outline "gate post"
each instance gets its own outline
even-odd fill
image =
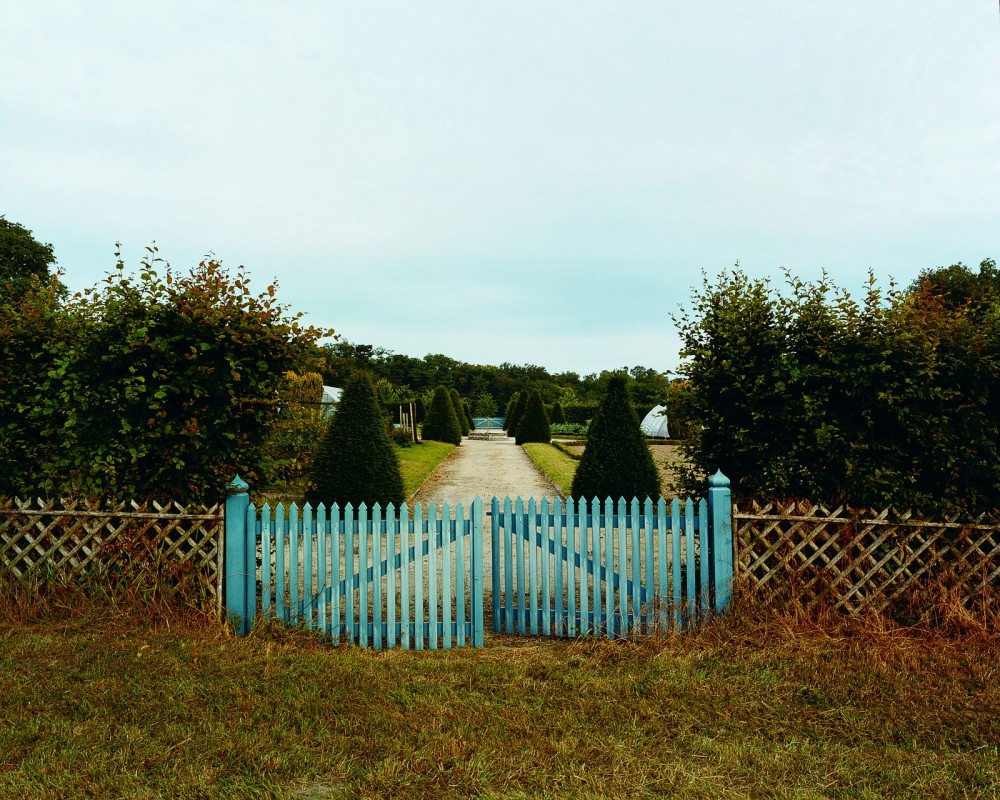
[[[711,533],[712,565],[712,576],[714,584],[714,612],[721,613],[731,600],[734,569],[733,556],[732,504],[731,499],[730,480],[718,470],[709,480],[708,501],[709,521]]]
[[[226,616],[238,636],[249,633],[249,624],[248,580],[251,576],[248,572],[247,532],[248,484],[237,475],[227,486],[227,495],[225,505],[224,550],[224,574],[223,591]],[[249,591],[254,591],[256,587],[251,587]]]

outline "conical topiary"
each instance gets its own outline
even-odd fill
[[[624,378],[616,376],[610,379],[606,393],[590,425],[587,444],[572,484],[571,493],[573,497],[590,499],[621,498],[658,498],[660,494],[660,478],[635,411],[629,401]]]
[[[463,398],[462,401],[462,406],[467,423],[470,431],[475,428],[475,423],[474,423],[470,408],[470,404],[468,400]]]
[[[518,397],[518,393],[514,393],[509,399],[505,407],[504,414],[504,431],[508,430],[509,426]]]
[[[401,504],[404,500],[404,488],[396,448],[389,437],[383,412],[378,404],[372,379],[366,372],[358,371],[347,380],[336,411],[319,446],[313,466],[310,486],[306,493],[307,503],[345,504]]]
[[[432,398],[426,412],[422,430],[422,439],[427,440],[434,440],[452,443],[457,445],[461,443],[462,436],[461,429],[448,389],[440,384],[434,391]]]
[[[526,403],[525,409],[518,426],[516,436],[516,444],[520,445],[529,442],[549,442],[551,438],[549,422],[540,394],[537,390],[531,392]]]
[[[461,436],[467,436],[471,429],[471,425],[467,418],[462,400],[457,390],[452,387],[449,391],[449,396],[451,400],[461,432]]]
[[[551,424],[565,424],[566,420],[564,411],[559,401],[557,401],[553,404],[549,419]]]
[[[519,393],[512,410],[507,420],[507,427],[506,428],[508,436],[516,437],[518,426],[526,406],[528,391],[526,390]]]

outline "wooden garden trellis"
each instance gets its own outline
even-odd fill
[[[941,578],[957,589],[965,605],[996,590],[1000,579],[1000,527],[984,515],[970,521],[960,521],[957,515],[938,521],[918,519],[910,512],[900,513],[830,509],[805,502],[752,504],[745,508],[734,507],[733,520],[738,572],[756,595],[767,601],[794,593],[796,599],[811,608],[823,603],[852,614],[869,609],[881,612],[918,583]]]
[[[173,502],[164,506],[153,501],[143,506],[131,501],[104,508],[78,500],[22,500],[16,499],[0,500],[0,570],[27,587],[40,578],[81,579],[94,572],[127,562],[192,564],[205,590],[220,612],[222,607],[223,507],[220,503],[204,509],[196,509]]]

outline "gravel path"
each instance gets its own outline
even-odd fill
[[[489,440],[465,439],[435,471],[410,500],[411,507],[416,503],[462,503],[467,507],[478,494],[487,512],[494,496],[502,498],[557,496],[557,491],[526,454],[510,437],[495,437]]]

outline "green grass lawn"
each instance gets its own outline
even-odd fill
[[[525,443],[523,448],[541,470],[553,483],[563,495],[569,495],[572,483],[579,461],[571,457],[551,444],[543,443]]]
[[[416,491],[437,465],[447,457],[454,448],[453,444],[434,441],[424,441],[411,447],[397,448],[404,484],[404,494],[408,498]]]
[[[22,624],[0,623],[0,798],[157,797],[241,798],[246,797],[456,797],[911,798],[998,797],[1000,789],[1000,642],[988,640],[949,642],[886,634],[834,634],[785,626],[718,625],[693,636],[643,643],[492,638],[484,649],[416,653],[333,649],[303,634],[262,631],[238,640],[209,623],[158,623],[114,613],[83,610]]]

